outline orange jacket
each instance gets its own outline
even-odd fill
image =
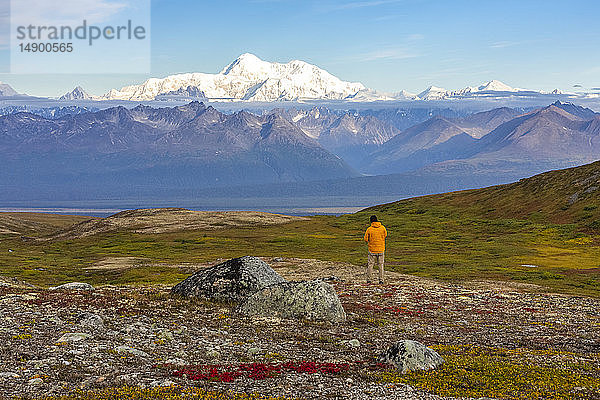
[[[372,222],[370,227],[366,231],[364,236],[364,240],[368,243],[368,251],[372,253],[383,253],[385,250],[385,239],[387,236],[387,231],[385,227],[379,222]]]

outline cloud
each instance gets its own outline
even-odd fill
[[[391,60],[397,60],[413,58],[418,57],[419,55],[405,48],[385,48],[361,54],[357,57],[359,61]]]
[[[357,54],[355,60],[364,62],[379,60],[399,60],[420,57],[420,52],[416,50],[417,48],[417,42],[421,41],[426,37],[422,34],[418,33],[414,33],[406,36],[401,40],[401,44],[398,43],[394,44],[382,45],[377,49]]]
[[[344,4],[337,4],[323,5],[320,9],[327,12],[345,10],[349,10],[375,7],[390,4],[395,4],[403,2],[405,0],[364,0],[362,1],[358,1],[344,2]]]
[[[498,42],[492,43],[490,46],[490,48],[503,48],[515,46],[521,44],[521,42],[507,41],[500,41]]]
[[[389,15],[384,15],[373,18],[372,21],[379,22],[394,20],[402,18],[406,18],[406,15],[402,14],[387,14]]]

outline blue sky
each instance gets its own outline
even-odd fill
[[[512,86],[533,89],[581,90],[572,86],[581,84],[585,90],[600,86],[600,29],[598,25],[600,2],[593,0],[584,1],[524,0],[517,1],[417,0],[300,1],[282,0],[226,1],[152,0],[152,74],[70,75],[22,75],[0,74],[0,80],[10,83],[19,91],[32,94],[56,96],[79,84],[94,94],[103,94],[111,88],[140,82],[151,76],[158,77],[184,72],[217,72],[241,53],[250,52],[265,60],[283,62],[299,59],[315,64],[344,80],[359,81],[371,88],[391,92],[403,89],[416,93],[431,85],[454,89],[476,85],[491,79],[498,79]],[[114,0],[94,0],[100,3]]]

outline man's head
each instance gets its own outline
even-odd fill
[[[376,215],[372,215],[370,218],[370,222],[372,223],[374,222],[378,222],[377,216]]]

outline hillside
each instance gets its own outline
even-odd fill
[[[94,218],[83,216],[57,215],[41,213],[9,212],[0,212],[0,235],[18,235],[41,234],[47,234],[83,221],[96,220]]]
[[[50,232],[46,226],[38,234],[26,232],[26,236],[46,236],[49,240],[22,241],[19,233],[1,236],[0,245],[0,274],[45,286],[55,285],[66,280],[76,279],[97,284],[172,283],[183,276],[188,269],[221,258],[228,258],[251,254],[269,257],[306,258],[364,266],[366,249],[362,239],[370,214],[376,213],[388,229],[386,265],[391,271],[443,280],[457,281],[486,280],[527,283],[534,289],[600,297],[598,281],[600,250],[598,239],[598,184],[600,162],[586,166],[547,173],[507,185],[410,199],[370,208],[355,214],[294,218],[258,213],[201,213],[178,209],[144,210],[126,211],[107,218],[85,221],[66,229],[66,225],[75,223],[71,217],[55,216],[63,225]]]
[[[488,218],[521,218],[560,224],[568,224],[575,223],[589,228],[600,229],[600,161],[582,166],[561,170],[552,171],[521,180],[514,183],[484,188],[416,198],[371,208],[372,211],[393,211],[397,205],[409,205],[425,208],[436,206],[454,207],[466,211],[470,214]]]
[[[252,226],[266,226],[287,223],[293,221],[300,221],[306,218],[258,212],[246,211],[213,212],[193,211],[177,208],[165,208],[161,209],[143,209],[122,211],[106,218],[89,219],[68,227],[41,239],[46,240],[62,240],[82,238],[102,234],[122,232],[153,234],[169,233],[184,231],[221,229],[229,227]]]

